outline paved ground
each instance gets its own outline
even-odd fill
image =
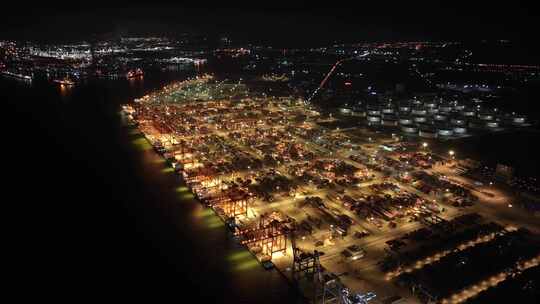
[[[411,221],[406,217],[395,220],[397,228],[390,228],[387,222],[381,221],[383,225],[378,226],[373,222],[360,216],[344,207],[342,203],[329,197],[336,197],[341,192],[354,197],[373,193],[369,185],[385,182],[390,182],[398,186],[401,193],[406,192],[416,194],[421,198],[445,209],[439,216],[447,220],[463,214],[476,212],[481,215],[488,221],[495,221],[507,226],[528,228],[533,231],[540,232],[540,221],[535,217],[518,208],[510,207],[515,198],[498,185],[479,186],[471,179],[461,176],[448,166],[442,165],[425,171],[446,175],[449,179],[460,183],[473,191],[479,200],[473,206],[465,208],[456,208],[441,201],[439,197],[424,193],[413,187],[394,178],[384,178],[380,172],[371,170],[374,179],[346,187],[337,185],[333,188],[325,188],[319,189],[310,183],[302,184],[294,196],[284,195],[275,195],[275,199],[272,203],[255,200],[250,207],[247,216],[240,216],[239,222],[247,223],[257,220],[261,214],[278,211],[295,219],[299,223],[310,217],[321,218],[320,211],[308,205],[300,207],[300,203],[308,196],[319,196],[330,210],[335,210],[352,218],[355,223],[350,227],[348,235],[342,238],[332,236],[330,224],[325,222],[310,235],[299,237],[296,241],[299,248],[308,251],[318,250],[325,253],[320,259],[322,266],[329,271],[340,276],[343,283],[354,292],[374,292],[379,296],[371,303],[376,303],[385,298],[398,294],[407,299],[407,303],[420,303],[408,290],[399,287],[387,280],[386,274],[381,272],[377,264],[386,254],[386,242],[423,227],[419,221]],[[373,155],[380,149],[380,145],[396,142],[396,138],[359,128],[352,127],[344,129],[337,128],[328,131],[324,135],[348,138],[354,146],[358,146],[368,155]],[[363,164],[349,159],[350,154],[358,153],[353,149],[337,147],[326,148],[313,141],[308,141],[293,133],[293,142],[298,143],[322,158],[337,159],[361,169]],[[210,124],[209,128],[213,134],[223,138],[229,145],[253,158],[261,159],[260,153],[255,149],[244,144],[239,140],[228,138],[229,131],[219,130]],[[289,277],[291,276],[290,268],[292,264],[292,250],[290,242],[285,253],[273,255],[273,261],[280,271]],[[366,253],[364,257],[354,261],[343,257],[341,253],[349,245],[357,245],[364,249]],[[273,167],[282,175],[292,180],[294,177],[289,175],[287,168],[305,161],[291,162]],[[250,169],[218,177],[224,181],[239,177],[245,178],[254,174]],[[257,128],[274,128],[282,130],[292,122],[287,122],[277,126],[263,124]],[[354,231],[368,231],[369,235],[361,239],[353,237]],[[247,127],[240,130],[247,136],[253,136],[255,128]],[[305,111],[305,107],[289,107],[285,112]],[[267,110],[274,112],[284,109],[270,105]],[[148,128],[146,133],[157,133],[157,129]],[[308,123],[314,128],[320,127],[312,120]],[[322,242],[323,246],[316,246],[316,242]],[[324,122],[334,122],[333,118]],[[312,292],[306,289],[307,294]]]

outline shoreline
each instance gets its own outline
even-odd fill
[[[272,262],[272,266],[270,269],[266,269],[263,264],[252,251],[244,245],[240,244],[234,237],[233,232],[225,219],[218,214],[214,209],[206,205],[201,201],[187,184],[180,173],[182,171],[176,171],[161,153],[156,150],[156,148],[141,130],[137,126],[126,121],[122,121],[123,128],[131,135],[136,135],[145,140],[152,149],[155,154],[162,159],[163,159],[167,168],[172,168],[175,175],[180,178],[180,182],[179,187],[183,186],[187,187],[192,195],[194,200],[206,209],[212,210],[212,214],[220,219],[223,223],[228,236],[237,244],[241,246],[243,250],[247,251],[252,257],[256,259],[261,268],[262,268],[266,271],[270,271],[275,270],[283,279],[287,284],[289,288],[301,297],[303,303],[311,303],[310,299],[309,299],[294,281],[294,280],[285,273],[286,270],[282,270]],[[122,111],[121,114],[123,116]]]

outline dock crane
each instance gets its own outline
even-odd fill
[[[323,79],[318,87],[306,101],[308,103],[312,100],[317,93],[322,89],[328,80],[339,66],[343,63],[352,60],[358,59],[366,56],[370,54],[366,50],[363,54],[351,57],[338,60],[332,67],[330,70]]]

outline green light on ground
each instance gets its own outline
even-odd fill
[[[168,167],[161,170],[162,173],[169,173],[167,174],[172,173],[174,172],[174,169],[170,167]]]
[[[149,143],[145,138],[139,138],[132,141],[132,143],[139,149],[143,151],[152,149],[152,147]]]
[[[224,224],[219,217],[215,216],[211,217],[206,218],[205,223],[207,224],[208,228],[214,228],[223,227],[224,225]]]
[[[193,194],[189,192],[184,192],[186,193],[181,193],[179,196],[180,200],[186,201],[194,199],[194,195]]]
[[[188,187],[186,186],[181,186],[177,188],[176,187],[176,192],[181,193],[183,193],[190,192]]]
[[[247,270],[259,267],[259,263],[248,250],[237,250],[227,256],[227,260],[232,264],[234,270],[239,271]]]
[[[216,215],[215,214],[212,209],[208,208],[204,208],[195,212],[195,217],[199,219],[203,225],[210,229],[219,228],[223,229],[224,228],[224,224],[222,220]]]
[[[253,257],[251,255],[248,251],[244,250],[241,250],[233,253],[228,256],[227,255],[227,260],[233,262],[241,260],[245,260]]]
[[[259,263],[255,258],[251,258],[250,260],[243,261],[237,264],[234,268],[235,270],[239,271],[243,271],[253,269],[257,267],[260,267]]]
[[[204,208],[196,212],[196,217],[200,218],[204,218],[212,216],[216,216],[215,215],[212,209],[208,208]]]
[[[157,158],[151,161],[154,163],[158,164],[165,163],[165,160],[163,158],[159,157],[160,158]]]

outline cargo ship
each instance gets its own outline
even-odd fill
[[[10,77],[15,78],[17,79],[31,82],[32,80],[32,76],[16,73],[11,72],[7,71],[2,71],[1,74]]]
[[[138,69],[128,71],[126,75],[126,76],[128,79],[132,78],[141,77],[145,74],[143,72],[140,68],[136,68]]]
[[[65,79],[56,79],[52,81],[56,83],[57,83],[64,86],[71,86],[75,84],[75,83],[67,78],[63,78]]]

